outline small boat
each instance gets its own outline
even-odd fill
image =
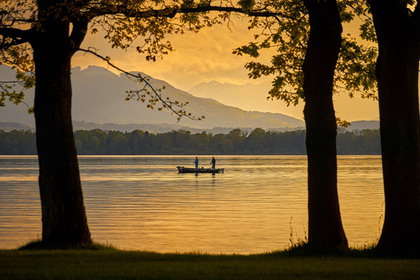
[[[198,168],[189,168],[181,166],[177,166],[178,172],[181,173],[209,173],[213,174],[220,173],[224,173],[224,168],[214,168],[216,169],[210,168],[202,168],[204,167]]]

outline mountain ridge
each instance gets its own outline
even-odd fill
[[[184,126],[164,123],[158,124],[129,124],[101,123],[88,122],[75,120],[73,124],[74,131],[81,130],[89,130],[100,129],[106,131],[116,131],[129,132],[137,130],[147,131],[151,133],[163,133],[178,130],[190,131],[192,133],[199,133],[203,132],[215,134],[224,134],[228,133],[234,129],[239,129],[246,132],[249,132],[256,128],[244,127],[216,127],[205,129],[200,129]],[[374,130],[379,129],[379,121],[362,120],[362,121],[351,122],[351,126],[344,128],[339,128],[338,133],[349,131],[360,131],[366,129],[372,129]],[[14,122],[0,122],[0,130],[6,131],[17,130],[29,130],[33,131],[35,130],[33,126],[29,126],[25,124]],[[269,129],[269,131],[279,132],[300,130],[304,130],[304,127],[287,129],[282,128],[274,129]]]
[[[90,66],[84,69],[78,67],[72,68],[73,98],[73,105],[72,112],[74,120],[98,123],[105,123],[126,124],[130,123],[145,124],[159,124],[166,123],[200,129],[210,129],[214,127],[261,127],[266,129],[275,128],[291,129],[305,126],[303,121],[284,114],[254,111],[247,111],[236,107],[223,104],[214,99],[197,97],[185,91],[176,88],[166,81],[152,78],[146,74],[141,73],[150,78],[151,84],[157,88],[166,87],[162,95],[181,102],[189,102],[186,110],[197,116],[206,115],[205,119],[201,121],[184,119],[177,123],[176,117],[167,112],[162,112],[147,110],[145,104],[132,101],[125,101],[126,91],[137,87],[136,83],[126,78],[122,74],[118,75],[105,68],[97,66]],[[33,116],[26,114],[27,108],[23,106],[8,105],[4,108],[0,108],[0,119],[9,122],[18,122],[28,125],[33,125]],[[4,79],[14,77],[11,69],[5,66],[0,66],[0,77]],[[33,90],[28,90],[24,101],[29,104],[33,104]]]

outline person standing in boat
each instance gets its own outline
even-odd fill
[[[214,156],[213,156],[211,160],[211,164],[213,170],[214,169],[216,168],[216,160]]]
[[[198,169],[199,163],[198,157],[195,157],[194,163],[195,165],[195,169]]]

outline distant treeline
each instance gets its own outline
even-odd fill
[[[75,132],[76,143],[79,154],[98,154],[105,155],[109,154],[130,155],[165,154],[283,154],[298,155],[305,154],[305,131],[271,132],[258,128],[249,133],[236,129],[227,134],[212,134],[204,133],[192,134],[188,131],[175,131],[158,134],[154,134],[138,130],[130,132],[92,130]],[[380,140],[378,130],[361,130],[363,131],[339,133],[337,137],[337,148],[338,154],[380,154]],[[17,130],[7,132],[0,130],[0,154],[7,155],[17,155],[36,154],[35,136],[33,132]]]

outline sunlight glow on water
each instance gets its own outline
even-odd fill
[[[225,174],[199,174],[177,174],[176,165],[193,166],[193,156],[80,156],[80,166],[85,200],[91,232],[95,241],[114,245],[119,248],[165,252],[252,253],[258,253],[281,249],[290,245],[289,239],[304,239],[307,231],[306,190],[306,156],[218,156],[218,166],[226,168]],[[384,208],[380,156],[339,156],[339,190],[343,222],[351,246],[360,246],[375,242],[379,234]],[[0,156],[0,248],[13,248],[40,237],[40,206],[37,182],[37,158],[29,156]],[[200,166],[210,166],[210,157],[200,156]]]

